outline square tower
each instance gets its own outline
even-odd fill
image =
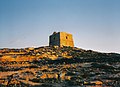
[[[53,34],[49,36],[49,46],[57,46],[61,47],[66,46],[74,47],[74,44],[72,34],[71,34],[64,32],[56,32],[58,33],[54,32]]]

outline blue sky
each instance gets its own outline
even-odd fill
[[[48,38],[50,34],[51,34],[55,31],[64,31],[73,34],[76,48],[77,47],[85,49],[90,49],[103,52],[115,52],[120,53],[120,0],[0,0],[0,48],[7,48],[5,47],[12,48],[17,48],[32,47],[47,46],[49,42]]]

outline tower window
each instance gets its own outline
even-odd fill
[[[66,38],[67,39],[68,39],[67,35]]]

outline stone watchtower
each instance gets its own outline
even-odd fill
[[[64,32],[54,32],[53,34],[49,36],[49,46],[57,46],[61,47],[66,46],[74,47],[74,44],[72,34],[71,34]]]

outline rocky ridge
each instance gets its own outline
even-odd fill
[[[120,54],[114,53],[102,53],[90,50],[85,50],[80,48],[74,47],[63,47],[53,46],[55,47],[43,46],[45,47],[32,48],[16,49],[7,49],[9,48],[0,49],[0,61],[28,61],[39,60],[45,58],[47,58],[53,60],[65,58],[69,59],[72,58],[88,59],[91,58],[91,59],[93,58],[97,59],[102,58],[112,58],[113,61],[115,57],[116,58],[120,57]]]

